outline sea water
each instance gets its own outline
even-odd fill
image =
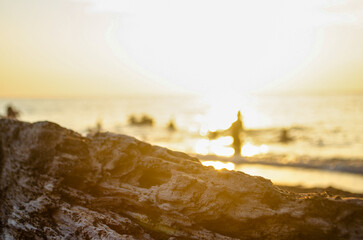
[[[323,187],[332,186],[356,192],[363,192],[363,95],[325,96],[235,96],[227,97],[223,95],[206,97],[188,96],[148,96],[60,99],[0,99],[0,114],[5,115],[5,107],[10,103],[21,112],[20,119],[31,122],[48,120],[79,132],[85,135],[95,127],[98,122],[102,127],[102,131],[109,131],[131,135],[141,140],[198,156],[206,165],[243,171],[253,175],[260,175],[271,179],[275,183],[291,185],[301,185],[311,187]],[[242,111],[244,127],[242,157],[233,157],[234,150],[230,147],[233,140],[230,136],[222,136],[212,139],[208,138],[208,132],[227,128],[235,120],[238,109]],[[138,126],[130,125],[128,120],[131,115],[140,118],[145,114],[153,118],[154,122],[153,126]],[[286,128],[291,141],[287,142],[280,142],[281,130]],[[175,122],[176,130],[172,131],[166,127],[171,119]]]

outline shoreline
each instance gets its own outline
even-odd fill
[[[323,188],[315,187],[311,188],[307,188],[302,186],[289,186],[274,184],[278,187],[284,190],[296,193],[300,193],[307,194],[312,193],[325,194],[330,197],[336,197],[355,198],[359,198],[363,199],[363,193],[354,193],[347,191],[346,191],[332,187]]]
[[[251,164],[268,166],[275,167],[288,167],[300,169],[314,170],[336,172],[346,173],[350,174],[363,175],[363,166],[361,165],[357,166],[358,164],[363,162],[363,160],[356,158],[347,160],[343,160],[346,165],[342,165],[339,158],[331,158],[328,160],[324,160],[312,158],[304,162],[282,161],[281,160],[285,159],[287,155],[270,154],[260,154],[253,156],[241,156],[235,157],[233,156],[229,157],[214,155],[205,155],[190,153],[192,155],[204,161],[210,161],[231,162],[234,164]]]
[[[286,186],[300,186],[304,188],[320,188],[324,189],[330,187],[344,191],[360,194],[363,193],[363,176],[358,174],[353,174],[344,172],[340,172],[324,169],[315,169],[284,166],[275,166],[266,164],[252,163],[236,164],[232,162],[227,162],[201,159],[203,165],[209,166],[213,166],[217,169],[225,168],[231,170],[243,172],[253,176],[261,176],[271,180],[274,184]]]

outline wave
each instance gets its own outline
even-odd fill
[[[202,160],[210,160],[226,162],[231,162],[235,164],[257,164],[273,166],[284,167],[290,167],[323,170],[341,172],[363,175],[363,159],[340,158],[338,157],[326,158],[305,156],[293,157],[285,155],[269,155],[249,157],[226,157],[215,155],[194,155]]]

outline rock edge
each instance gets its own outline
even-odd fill
[[[223,170],[217,171],[210,167],[203,166],[198,159],[183,153],[148,144],[129,136],[111,133],[100,133],[87,137],[53,123],[47,122],[28,123],[9,119],[0,119],[0,239],[7,239],[363,239],[363,200],[359,198],[347,198],[319,193],[296,193],[283,190],[264,178],[250,176],[241,172]]]

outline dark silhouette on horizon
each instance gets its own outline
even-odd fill
[[[128,120],[130,125],[137,126],[153,126],[154,123],[154,119],[153,118],[148,116],[149,115],[143,115],[140,120],[136,118],[135,115],[131,115]]]
[[[281,130],[280,137],[279,141],[282,143],[287,143],[292,141],[293,139],[293,138],[289,136],[289,132],[288,129],[284,128]]]
[[[172,132],[172,131],[176,131],[176,125],[174,120],[172,118],[167,125],[167,129]]]

